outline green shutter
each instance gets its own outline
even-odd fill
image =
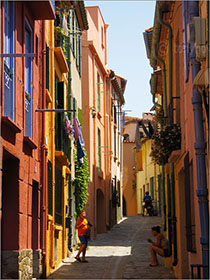
[[[60,169],[56,166],[55,167],[55,223],[59,225],[62,225],[62,173]]]
[[[49,89],[49,47],[46,47],[46,89],[50,90]]]
[[[48,214],[52,215],[52,188],[53,184],[52,179],[52,164],[48,159]]]

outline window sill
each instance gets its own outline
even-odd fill
[[[102,116],[100,112],[97,112],[97,117],[100,121],[102,117]]]
[[[37,149],[37,145],[35,143],[29,136],[24,136],[24,143],[26,143],[33,151],[33,149]]]
[[[63,166],[64,166],[68,167],[70,164],[70,163],[68,159],[64,153],[63,151],[56,151],[55,154],[56,160]]]
[[[2,123],[6,124],[6,125],[10,127],[8,128],[11,128],[14,133],[20,133],[22,129],[9,117],[7,116],[2,116]]]

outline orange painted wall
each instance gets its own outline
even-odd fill
[[[123,145],[123,195],[126,202],[126,215],[129,216],[136,216],[137,214],[137,206],[136,193],[136,189],[133,189],[133,183],[136,183],[136,150],[132,148],[135,146],[135,142],[124,142]]]

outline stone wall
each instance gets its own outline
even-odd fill
[[[42,273],[42,257],[41,250],[38,250],[34,251],[31,249],[27,249],[29,250],[13,251],[3,251],[1,252],[2,256],[2,268],[1,266],[2,274],[2,279],[25,279],[40,278],[40,277]]]

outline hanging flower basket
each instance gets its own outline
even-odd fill
[[[181,130],[180,126],[176,124],[171,124],[173,125],[167,125],[162,127],[161,130],[157,130],[153,136],[152,138],[152,142],[151,153],[150,155],[156,164],[160,165],[164,165],[168,163],[168,159],[172,152],[172,151],[177,150],[181,148]]]

